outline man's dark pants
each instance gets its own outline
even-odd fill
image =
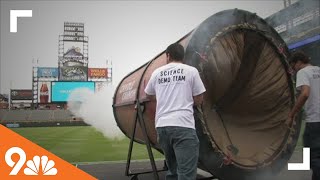
[[[166,180],[195,180],[197,172],[197,165],[199,153],[199,140],[196,133],[195,129],[180,127],[171,126],[167,127],[158,127],[157,129],[158,141],[165,155],[166,161],[168,167],[168,171],[166,176]]]
[[[305,131],[303,136],[304,144],[305,147],[310,147],[310,154],[311,168],[313,172],[313,179],[311,180],[320,180],[320,122],[315,122],[311,123],[306,123]]]

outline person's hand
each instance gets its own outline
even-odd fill
[[[288,119],[290,119],[292,121],[294,118],[295,114],[294,113],[290,111],[289,116],[288,114]]]
[[[290,112],[288,115],[287,119],[285,123],[288,127],[289,127],[292,122],[294,123],[294,119],[295,115],[294,113]]]

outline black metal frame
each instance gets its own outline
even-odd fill
[[[147,132],[143,116],[144,104],[145,103],[140,103],[140,101],[138,99],[136,102],[136,116],[135,120],[133,124],[133,131],[130,139],[130,143],[129,147],[127,160],[125,174],[127,176],[134,176],[130,179],[138,179],[138,175],[143,174],[153,173],[154,177],[155,180],[159,180],[159,177],[158,172],[165,171],[167,170],[166,164],[163,169],[159,170],[157,170],[157,169],[154,158],[149,139],[147,135]],[[145,142],[149,157],[152,168],[152,170],[150,171],[145,171],[133,173],[131,173],[130,168],[132,153],[134,139],[137,126],[137,122],[139,122],[139,124],[142,130],[143,136],[145,138]]]

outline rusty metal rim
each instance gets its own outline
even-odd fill
[[[289,66],[288,62],[286,60],[287,56],[284,52],[289,52],[287,47],[285,46],[284,45],[285,50],[281,53],[279,47],[276,46],[276,44],[285,45],[285,43],[278,33],[272,28],[261,18],[255,14],[242,10],[236,9],[234,10],[227,10],[223,12],[225,12],[229,11],[230,12],[234,11],[238,11],[242,13],[250,13],[249,15],[254,15],[260,22],[264,27],[272,31],[262,31],[258,26],[256,30],[261,36],[266,38],[270,45],[275,49],[278,54],[280,58],[280,60],[286,72],[287,77],[287,81],[290,89],[291,95],[291,99],[292,105],[294,104],[295,100],[295,92],[292,77],[288,72]],[[294,134],[293,133],[292,135],[290,130],[288,130],[285,135],[285,137],[278,149],[275,151],[274,155],[264,161],[269,161],[268,165],[273,164],[271,160],[275,160],[275,162],[283,157],[284,150],[288,150],[289,149],[284,149],[291,145],[295,145],[297,142],[291,144],[287,142],[288,137],[289,138],[294,138]],[[258,169],[266,166],[266,164],[262,164],[263,166],[251,166],[240,164],[242,163],[232,162],[235,167],[246,169]],[[212,139],[214,143],[221,153],[225,154],[219,147],[215,142],[213,137],[211,133],[209,132],[210,135],[208,136],[211,141]],[[301,124],[301,118],[297,117],[295,120],[297,125]],[[206,20],[201,24],[200,24],[199,28],[207,21],[216,15],[213,15]],[[277,39],[273,39],[270,35],[270,34],[274,37]],[[247,24],[251,21],[246,21]],[[197,32],[197,30],[195,30],[195,35]],[[293,122],[290,126],[292,127]],[[207,127],[202,126],[205,128]],[[194,36],[191,37],[194,38]]]

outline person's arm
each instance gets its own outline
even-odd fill
[[[154,95],[152,95],[146,94],[148,99],[151,101],[155,101],[156,100],[156,96]]]
[[[203,94],[206,90],[202,81],[199,74],[198,70],[195,69],[194,71],[193,82],[192,93],[195,107],[196,106],[201,105],[203,101]]]
[[[306,85],[302,85],[304,86],[301,86],[301,92],[297,99],[297,100],[293,108],[290,112],[288,116],[289,119],[292,120],[293,120],[293,119],[298,112],[300,111],[307,100],[310,94],[310,87]]]
[[[195,96],[193,96],[194,104],[196,106],[201,105],[203,101],[203,92],[202,94]]]
[[[147,98],[152,101],[156,99],[155,83],[155,72],[153,72],[146,86],[144,91],[145,91]]]

